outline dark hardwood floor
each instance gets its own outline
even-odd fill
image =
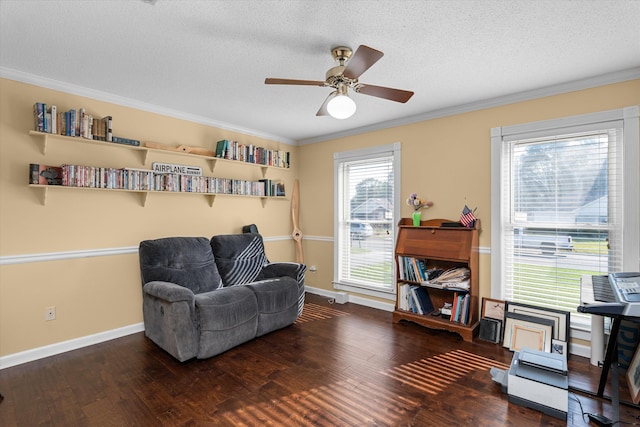
[[[456,335],[427,329],[411,323],[393,324],[389,313],[352,304],[332,305],[323,297],[308,295],[305,313],[294,325],[242,345],[214,358],[179,363],[139,333],[107,342],[0,371],[0,392],[6,397],[0,405],[0,426],[219,426],[223,425],[346,426],[585,426],[590,424],[580,410],[596,412],[611,416],[610,402],[579,392],[570,393],[568,422],[511,403],[491,379],[489,369],[493,366],[504,369],[511,361],[512,353],[498,345],[478,340],[467,344]],[[600,371],[584,358],[572,356],[569,362],[571,386],[583,390],[596,390]],[[640,424],[640,412],[637,408],[620,405],[621,421]],[[623,378],[620,387],[621,395],[629,399]]]

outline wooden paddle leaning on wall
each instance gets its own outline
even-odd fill
[[[292,237],[296,244],[296,261],[299,263],[304,263],[304,258],[302,244],[302,233],[299,227],[299,207],[300,203],[299,198],[299,181],[296,179],[294,182],[294,186],[292,196],[291,208],[292,216],[293,229],[292,233]]]

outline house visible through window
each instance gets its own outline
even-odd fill
[[[580,284],[582,275],[605,275],[612,272],[636,270],[638,259],[638,129],[637,107],[635,117],[624,117],[628,109],[492,130],[492,294],[502,299],[544,307],[571,311],[572,326],[587,326],[589,318],[575,311],[580,304]]]
[[[362,150],[336,153],[334,157],[335,193],[335,228],[334,232],[335,256],[334,284],[336,289],[351,290],[362,293],[392,299],[395,291],[394,280],[394,264],[393,260],[395,227],[398,215],[397,189],[399,172],[400,153],[400,145],[396,144]]]

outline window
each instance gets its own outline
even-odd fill
[[[334,261],[334,285],[336,289],[353,291],[388,299],[394,299],[395,288],[394,283],[394,264],[393,259],[395,228],[399,214],[398,194],[400,163],[400,143],[360,150],[338,153],[334,155],[335,198],[334,229],[335,240]]]
[[[624,109],[529,124],[492,129],[492,296],[499,298],[539,306],[571,311],[572,326],[588,327],[588,316],[577,313],[576,309],[580,304],[580,280],[582,275],[603,275],[609,272],[638,270],[639,253],[638,240],[640,226],[638,216],[638,107]]]

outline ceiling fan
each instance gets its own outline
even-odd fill
[[[384,55],[382,52],[364,45],[360,45],[354,54],[350,48],[342,46],[336,47],[331,50],[332,56],[340,64],[326,71],[326,81],[265,78],[265,84],[296,85],[303,85],[327,87],[331,87],[336,90],[331,92],[317,112],[317,116],[329,115],[335,118],[344,119],[350,117],[355,113],[356,107],[355,103],[348,95],[348,87],[355,92],[399,102],[406,103],[415,92],[361,83],[357,79]]]

